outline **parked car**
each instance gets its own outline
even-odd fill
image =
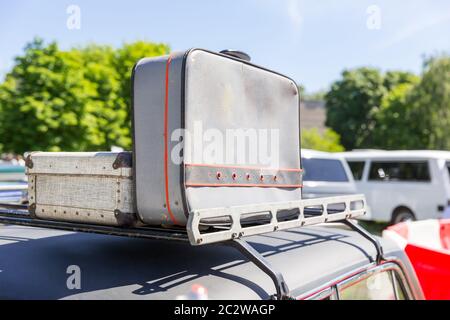
[[[269,276],[243,257],[239,251],[225,244],[219,244],[194,247],[187,242],[143,239],[8,225],[0,227],[0,237],[9,241],[0,241],[0,257],[13,257],[2,261],[2,271],[0,279],[0,299],[175,299],[196,298],[189,293],[201,289],[202,298],[215,299],[270,299],[275,292],[275,287]],[[386,260],[375,264],[376,252],[374,245],[356,232],[336,224],[304,227],[249,237],[245,239],[277,270],[283,275],[292,297],[298,299],[423,299],[423,293],[411,265],[404,252],[392,241],[380,239]],[[79,289],[74,284],[74,270],[80,270]]]
[[[0,181],[25,181],[26,179],[25,171],[25,167],[20,165],[15,165],[3,162],[1,162],[0,165]]]
[[[0,181],[0,203],[9,204],[26,204],[28,201],[28,186],[27,182],[23,181]]]
[[[450,181],[449,177],[450,165],[450,152],[444,151],[392,151],[371,150],[367,151],[356,151],[340,153],[347,160],[353,175],[358,192],[365,194],[370,211],[370,216],[372,220],[387,222],[394,224],[402,221],[435,218],[442,218],[450,199]]]
[[[303,174],[303,196],[306,198],[312,198],[334,196],[339,195],[352,194],[356,194],[356,188],[350,168],[343,157],[334,153],[330,153],[306,149],[302,149],[301,154]]]
[[[0,161],[0,203],[13,204],[24,204],[28,202],[27,195],[28,184],[26,183],[25,167],[20,165],[14,165],[6,162]]]

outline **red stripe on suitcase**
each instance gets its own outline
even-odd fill
[[[165,82],[165,99],[164,122],[164,164],[165,186],[165,192],[166,204],[167,210],[172,221],[175,225],[179,225],[173,214],[170,207],[169,191],[168,178],[168,118],[169,96],[169,71],[172,58],[170,55],[166,63]]]

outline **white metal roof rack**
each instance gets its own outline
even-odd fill
[[[334,197],[307,199],[287,202],[267,203],[209,209],[194,210],[189,217],[187,228],[189,239],[192,245],[200,245],[218,242],[259,234],[298,227],[355,218],[364,215],[366,211],[365,197],[361,195],[347,195]],[[220,221],[220,217],[229,223],[221,223],[219,228],[214,228],[214,221]],[[212,231],[208,229],[201,231],[210,224]]]

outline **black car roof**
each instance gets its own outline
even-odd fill
[[[173,299],[187,294],[195,283],[207,288],[209,299],[267,299],[276,292],[273,283],[268,276],[241,255],[237,250],[221,244],[193,247],[186,243],[171,241],[161,241],[62,231],[16,226],[0,226],[0,298],[26,299]],[[303,294],[335,278],[369,264],[369,257],[375,257],[376,252],[373,245],[354,231],[328,226],[314,226],[294,229],[245,238],[256,249],[276,268],[281,271],[291,291],[297,295]],[[70,265],[78,265],[81,271],[81,290],[68,290],[66,283],[69,276],[66,272]],[[392,255],[405,259],[402,251],[390,242],[382,241],[385,254]]]

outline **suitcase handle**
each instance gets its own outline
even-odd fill
[[[251,57],[246,53],[242,51],[226,49],[226,50],[219,51],[221,52],[219,53],[226,55],[236,58],[246,61],[250,61],[251,59]]]

